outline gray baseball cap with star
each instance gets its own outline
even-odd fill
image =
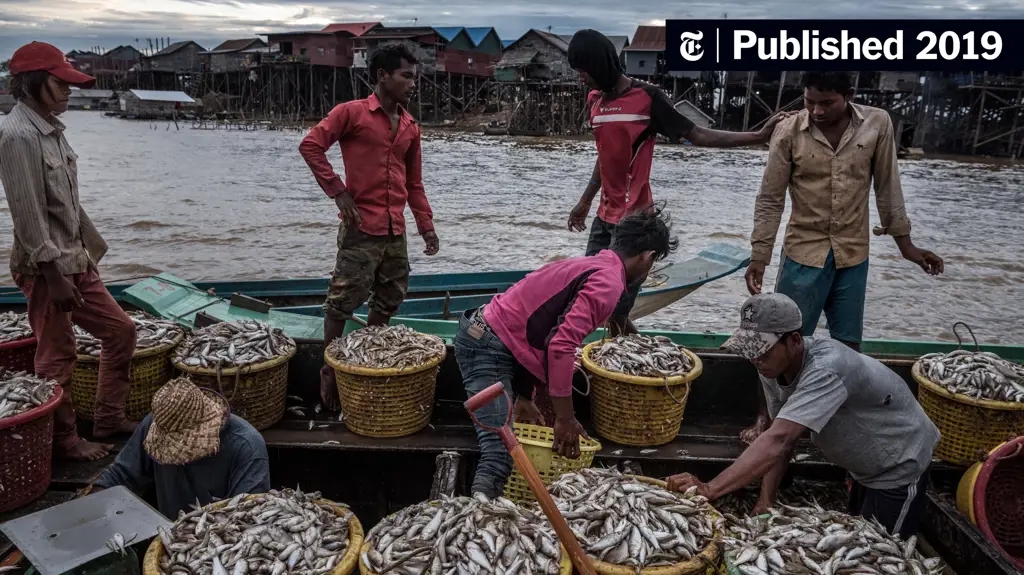
[[[741,327],[722,345],[723,349],[749,360],[762,356],[778,341],[783,334],[802,330],[802,314],[796,303],[786,295],[775,293],[753,295],[741,305]]]

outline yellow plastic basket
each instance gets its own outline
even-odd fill
[[[918,385],[918,399],[923,409],[942,434],[934,456],[946,462],[967,467],[983,459],[991,450],[1005,442],[1024,434],[1024,403],[992,401],[975,399],[965,395],[952,393],[927,378],[921,371],[921,361],[912,366],[912,374]]]
[[[601,575],[713,575],[719,571],[723,549],[721,538],[723,534],[719,531],[701,553],[689,560],[672,565],[644,568],[638,572],[635,568],[603,562],[591,557],[595,571]],[[652,478],[640,476],[633,476],[639,481],[663,488],[668,488],[666,482]],[[713,514],[717,517],[720,513],[712,507]]]
[[[348,519],[349,533],[349,544],[344,555],[336,566],[327,575],[349,575],[353,570],[358,560],[359,552],[363,545],[364,535],[362,524],[353,512]],[[143,563],[143,575],[160,575],[160,560],[165,552],[160,537],[155,537],[150,544],[145,555]],[[350,512],[350,509],[340,506],[336,503],[325,499],[321,499],[316,502],[333,506],[336,515],[342,516]],[[226,504],[227,499],[213,503],[209,507],[217,508]],[[260,495],[252,494],[245,499],[251,499]]]
[[[421,365],[402,369],[379,369],[348,365],[333,358],[325,351],[325,362],[335,370],[340,402],[345,424],[354,433],[373,438],[391,438],[411,435],[425,428],[430,421],[434,404],[437,376],[446,354],[446,349],[440,356]]]
[[[594,342],[584,347],[581,363],[590,377],[592,418],[598,434],[602,437],[623,445],[640,446],[654,446],[666,444],[673,440],[679,433],[691,384],[702,372],[702,362],[698,356],[686,349],[681,350],[693,361],[693,368],[685,375],[664,378],[636,377],[610,371],[597,366],[589,357],[593,348],[603,342]]]
[[[522,423],[514,423],[514,431],[531,463],[538,473],[545,485],[549,485],[564,474],[591,467],[595,453],[603,447],[599,442],[580,437],[580,455],[575,461],[557,454],[552,449],[554,434],[553,428]],[[520,504],[536,500],[525,479],[515,468],[505,486],[504,497]]]

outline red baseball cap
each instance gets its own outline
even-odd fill
[[[72,85],[88,89],[92,87],[96,82],[95,78],[76,70],[60,50],[51,44],[34,41],[19,48],[11,58],[9,66],[11,75],[15,75],[35,71],[46,71]]]

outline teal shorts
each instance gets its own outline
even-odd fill
[[[803,322],[802,335],[809,337],[813,334],[823,311],[826,316],[827,325],[832,338],[843,342],[860,344],[863,337],[863,324],[868,267],[868,260],[850,268],[836,269],[833,252],[829,250],[823,269],[799,264],[782,254],[783,263],[777,279],[775,291],[788,296],[796,302],[801,311]]]

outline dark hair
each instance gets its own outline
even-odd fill
[[[804,88],[813,88],[823,92],[833,92],[841,94],[845,97],[851,95],[854,89],[852,79],[850,74],[845,72],[804,72],[802,75],[802,83]]]
[[[655,260],[662,260],[678,248],[679,240],[671,235],[671,223],[669,214],[663,213],[663,206],[653,206],[649,208],[634,212],[624,218],[615,226],[614,235],[610,248],[617,253],[626,257],[636,256],[646,251],[655,251]]]
[[[20,101],[27,97],[32,99],[38,102],[42,100],[42,91],[48,80],[50,75],[49,71],[41,70],[26,72],[11,77],[9,85],[9,91],[11,96],[16,100]]]
[[[390,74],[402,66],[402,59],[411,64],[417,64],[418,61],[408,46],[403,43],[390,43],[375,48],[370,54],[368,59],[371,78],[376,82],[378,77],[378,71],[382,70]]]

